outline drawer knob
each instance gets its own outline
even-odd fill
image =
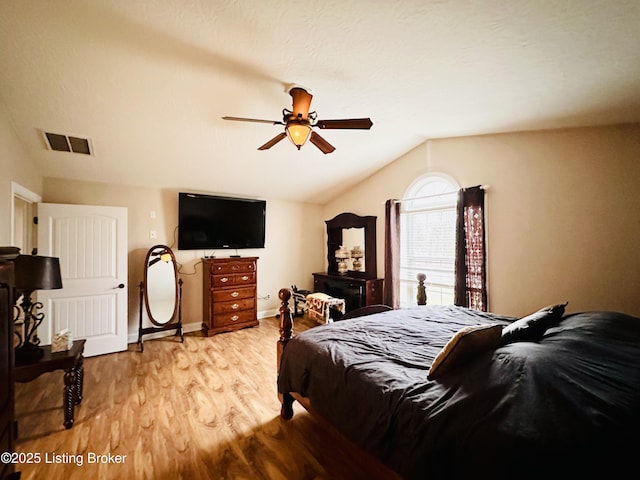
[[[230,296],[234,298],[238,297],[239,296],[239,292],[235,291],[231,293]]]
[[[231,308],[235,310],[239,308],[239,304],[235,303],[232,306],[231,304]]]
[[[240,278],[244,281],[249,280],[249,277],[245,275]]]
[[[225,283],[229,281],[229,278],[228,277],[224,277],[220,279],[221,283]]]
[[[231,320],[235,322],[236,321],[240,318],[239,317],[238,315],[235,315],[231,317]]]

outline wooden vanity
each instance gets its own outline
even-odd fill
[[[383,300],[383,279],[359,277],[355,276],[356,272],[349,274],[342,275],[323,273],[314,273],[314,291],[327,293],[333,297],[340,298],[345,300],[345,311],[348,312],[361,307],[377,304],[381,304]]]
[[[383,303],[383,279],[377,278],[376,239],[376,216],[361,216],[351,213],[342,213],[331,219],[325,221],[327,230],[327,272],[313,273],[314,281],[314,291],[326,293],[334,297],[345,299],[346,312],[365,306]],[[359,271],[349,270],[343,274],[339,273],[335,253],[342,245],[350,249],[357,245],[344,245],[344,241],[348,237],[351,229],[362,229],[359,233],[362,243],[358,246],[364,249],[364,270]]]

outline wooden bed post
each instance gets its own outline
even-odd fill
[[[419,282],[417,294],[417,305],[426,305],[427,301],[427,297],[424,282],[426,279],[426,275],[423,273],[419,273],[417,276],[418,282]]]
[[[293,337],[293,319],[292,314],[289,308],[289,300],[291,297],[291,291],[285,287],[279,290],[278,296],[281,301],[281,305],[279,309],[280,328],[279,329],[280,337],[278,341],[277,354],[277,359],[278,371],[279,373],[280,365],[281,355],[286,345]]]
[[[279,309],[280,327],[280,337],[277,344],[277,370],[279,374],[282,354],[286,345],[293,337],[293,318],[289,306],[289,301],[292,295],[290,289],[284,288],[279,290],[278,296],[281,301],[281,305]],[[293,418],[293,397],[288,393],[281,394],[281,417],[287,420]]]

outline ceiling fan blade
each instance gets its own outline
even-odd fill
[[[328,143],[325,139],[315,132],[312,131],[309,140],[325,154],[332,153],[335,149],[332,145]]]
[[[221,118],[225,120],[238,121],[249,122],[262,123],[266,123],[274,125],[284,125],[281,121],[267,120],[248,118],[238,117],[226,116],[225,116]]]
[[[258,148],[258,150],[265,150],[270,148],[286,137],[286,133],[282,132],[276,136],[263,145]]]
[[[328,120],[318,120],[314,126],[316,126],[322,129],[370,129],[373,124],[370,118],[361,118],[357,119],[350,119]]]

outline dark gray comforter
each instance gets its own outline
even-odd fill
[[[313,328],[296,336],[284,350],[278,382],[278,392],[297,392],[310,398],[314,408],[355,443],[407,478],[469,478],[481,474],[504,478],[529,477],[559,473],[591,476],[604,467],[611,470],[635,465],[640,411],[640,319],[614,312],[594,312],[566,315],[558,326],[548,329],[541,341],[513,343],[479,355],[436,380],[427,380],[427,372],[436,354],[460,327],[482,323],[509,323],[512,318],[455,307],[428,306],[391,311]]]

